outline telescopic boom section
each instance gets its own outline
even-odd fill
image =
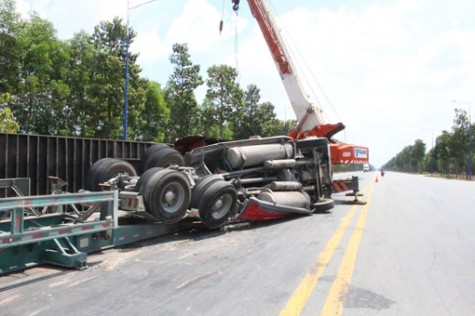
[[[282,38],[270,11],[267,0],[247,0],[251,11],[259,26],[272,55],[275,64],[280,74],[285,89],[290,101],[298,122],[298,126],[288,134],[295,139],[303,139],[310,136],[325,137],[333,144],[330,144],[332,163],[339,164],[359,164],[368,163],[368,148],[364,147],[337,143],[331,140],[332,136],[344,129],[345,127],[342,123],[332,124],[326,123],[323,117],[321,109],[315,105],[311,104],[296,72],[289,53]],[[239,0],[232,0],[234,11],[239,9]]]

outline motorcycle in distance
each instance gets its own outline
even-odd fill
[[[383,177],[385,173],[383,169],[381,169],[381,176]]]

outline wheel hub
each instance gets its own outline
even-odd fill
[[[165,194],[164,198],[166,203],[169,204],[175,200],[175,193],[172,191],[167,191]]]
[[[222,199],[218,199],[215,203],[213,208],[216,210],[216,209],[220,209],[223,205],[223,203]]]

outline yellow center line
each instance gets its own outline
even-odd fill
[[[284,309],[281,311],[280,316],[299,315],[303,309],[324,270],[325,269],[347,228],[356,211],[358,205],[354,205],[350,210],[332,237],[318,257],[314,266],[305,276],[287,303]],[[363,192],[365,192],[367,188],[364,188]]]
[[[374,188],[372,186],[367,199],[367,203],[364,207],[359,217],[340,266],[333,284],[323,308],[321,315],[342,315],[344,306],[344,299],[348,291],[358,252],[359,247],[366,221],[368,212],[369,203],[371,199]]]

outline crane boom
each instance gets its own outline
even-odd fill
[[[256,19],[261,29],[269,48],[276,66],[279,72],[285,88],[298,121],[306,121],[302,127],[303,130],[311,129],[324,123],[321,109],[318,108],[310,103],[304,88],[297,74],[294,70],[295,68],[288,52],[279,32],[276,27],[276,24],[265,1],[248,1],[251,12]],[[307,112],[315,113],[311,116],[307,116]]]
[[[322,114],[322,110],[316,105],[311,103],[298,75],[294,66],[288,50],[272,15],[267,1],[263,0],[248,0],[249,7],[261,30],[267,44],[269,48],[275,64],[279,73],[297,119],[299,123],[292,136],[297,139],[309,136],[316,136],[329,138],[344,128],[343,124],[326,124]],[[240,1],[232,0],[235,4]]]
[[[331,142],[332,163],[355,163],[359,164],[368,163],[368,148],[364,147],[337,143],[332,140],[332,136],[344,129],[345,127],[342,123],[332,124],[325,122],[320,108],[310,102],[294,66],[288,50],[271,13],[269,7],[267,0],[247,0],[252,14],[257,21],[266,42],[270,51],[297,119],[298,123],[297,127],[288,134],[295,139],[303,139],[310,136],[325,137]],[[236,12],[239,8],[239,0],[232,0]]]

